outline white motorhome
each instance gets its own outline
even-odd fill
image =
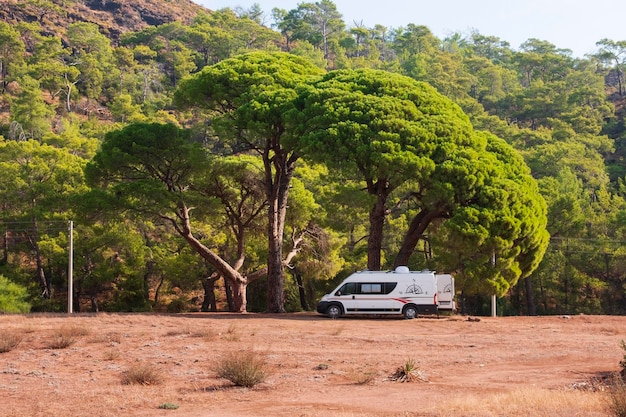
[[[437,300],[438,310],[455,311],[456,309],[456,305],[454,299],[455,294],[454,277],[449,274],[436,274],[437,282]]]
[[[444,309],[453,309],[454,283],[452,275],[437,275],[431,271],[423,271],[419,272],[411,271],[405,266],[399,266],[393,271],[363,271],[354,273],[349,276],[332,292],[323,296],[317,306],[317,312],[335,318],[342,315],[359,314],[400,314],[411,320],[421,314],[436,314],[440,308]],[[438,301],[439,293],[444,299],[445,303],[440,307]],[[441,285],[437,282],[441,276]]]

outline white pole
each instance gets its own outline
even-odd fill
[[[69,248],[68,271],[68,309],[67,307],[68,314],[73,314],[73,221],[69,220]]]
[[[497,315],[496,300],[496,296],[494,293],[492,296],[492,300],[491,317],[496,317]],[[495,268],[496,260],[496,258],[495,249],[492,253],[492,257],[491,262],[493,267]]]

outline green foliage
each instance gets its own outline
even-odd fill
[[[608,101],[624,94],[624,40],[600,39],[597,53],[580,59],[545,41],[530,38],[516,51],[504,40],[476,32],[437,39],[426,26],[411,24],[393,31],[381,26],[346,25],[333,2],[302,3],[292,10],[272,10],[276,31],[259,24],[262,11],[257,7],[237,13],[228,9],[198,14],[190,25],[174,22],[123,34],[119,46],[91,23],[75,22],[65,25],[63,36],[53,36],[49,25],[64,17],[75,4],[29,0],[23,10],[36,12],[33,23],[0,24],[0,81],[10,112],[0,130],[0,198],[4,220],[83,217],[81,252],[77,259],[77,296],[92,300],[92,308],[148,309],[148,296],[162,282],[165,288],[174,282],[187,292],[204,272],[199,264],[186,279],[177,274],[172,253],[180,254],[178,237],[132,226],[142,210],[162,230],[161,208],[174,209],[181,196],[193,211],[193,229],[229,263],[240,259],[238,239],[246,242],[244,273],[261,268],[270,251],[265,243],[266,217],[249,215],[263,204],[261,185],[250,181],[284,172],[294,173],[285,225],[286,247],[294,237],[307,236],[292,262],[310,297],[340,270],[363,269],[368,256],[369,214],[381,190],[386,196],[382,221],[380,265],[390,265],[402,258],[395,255],[412,245],[409,264],[457,272],[459,289],[517,295],[514,283],[530,274],[541,312],[624,313],[624,253],[617,243],[625,239],[623,110]],[[324,125],[332,127],[315,139],[320,145],[315,160],[329,165],[318,175],[301,166],[273,166],[266,172],[258,172],[259,160],[249,164],[242,158],[200,157],[187,167],[176,165],[181,193],[172,193],[160,182],[148,177],[118,185],[110,176],[106,198],[95,190],[86,196],[81,167],[93,156],[106,132],[119,131],[122,151],[150,158],[149,168],[174,162],[177,151],[186,159],[191,157],[189,138],[221,155],[253,150],[276,162],[279,156],[300,157],[290,151],[301,144],[297,125],[315,130]],[[495,159],[484,156],[484,138],[473,133],[456,107],[426,100],[421,107],[440,111],[441,119],[421,131],[417,126],[435,113],[418,114],[412,103],[413,81],[423,81],[462,108],[477,130],[492,132],[519,151],[531,170],[547,206],[547,229],[554,238],[540,266],[536,269],[548,237],[540,231],[546,210],[518,160],[505,153]],[[38,242],[56,292],[64,293],[66,236],[43,235]],[[140,273],[109,262],[122,239],[98,230],[105,213],[116,217],[133,232],[146,235],[146,243],[133,243],[123,258]],[[32,248],[23,242],[7,251],[6,276],[32,276]],[[297,119],[293,102],[306,84],[320,117]],[[172,125],[172,130],[154,128],[154,142],[138,146],[142,133],[124,124],[149,121]],[[437,216],[410,246],[400,240],[417,220],[419,216]],[[32,299],[33,309],[63,310],[62,301]],[[288,282],[288,308],[300,308],[296,282]],[[369,80],[365,70],[358,81],[349,67],[387,70]],[[186,141],[162,145],[158,139],[171,134]],[[241,206],[245,216],[228,215],[228,206]],[[392,73],[406,74],[414,80],[401,85]],[[171,105],[176,88],[176,103],[195,107],[189,112]],[[281,148],[266,147],[277,131]],[[236,218],[250,222],[237,231],[231,226]],[[406,88],[384,90],[383,79]],[[324,76],[320,68],[345,69]],[[313,158],[313,146],[306,144],[307,158]],[[146,160],[128,158],[128,167]],[[110,147],[113,162],[119,158]]]
[[[184,298],[176,298],[169,302],[167,306],[167,312],[170,313],[180,313],[189,311],[189,302]]]
[[[29,296],[27,288],[13,282],[9,281],[9,279],[2,275],[0,275],[0,312],[5,313],[26,313],[30,312],[31,306],[28,300]]]

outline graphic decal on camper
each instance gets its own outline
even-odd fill
[[[413,284],[409,286],[408,286],[405,292],[408,294],[422,294],[424,293],[422,289],[419,285]]]

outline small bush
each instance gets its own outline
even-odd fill
[[[237,331],[236,327],[234,323],[231,323],[223,336],[223,339],[227,341],[234,342],[240,341],[240,337]]]
[[[174,410],[179,408],[179,406],[177,404],[173,403],[164,403],[158,406],[159,409],[163,409]]]
[[[237,386],[248,387],[252,387],[263,382],[266,378],[266,367],[264,359],[252,351],[246,351],[242,352],[234,352],[229,354],[222,360],[218,366],[217,371],[218,376],[228,380]]]
[[[624,340],[621,340],[621,347],[625,352],[623,359],[620,362],[621,370],[621,374],[623,378],[626,378],[626,344]]]
[[[157,385],[161,384],[163,379],[161,374],[157,368],[149,364],[138,364],[123,372],[121,381],[123,385]]]
[[[22,340],[22,336],[16,333],[12,332],[2,332],[0,335],[0,353],[5,353],[10,351],[16,348],[20,344]]]
[[[55,332],[52,340],[48,344],[48,348],[53,349],[63,349],[67,348],[71,346],[77,342],[77,337],[84,336],[89,334],[89,330],[83,327],[77,326],[65,326]]]
[[[28,301],[28,289],[25,287],[11,281],[3,275],[0,275],[0,312],[7,313],[28,313],[31,309],[31,305]]]
[[[398,382],[414,382],[419,381],[423,382],[427,381],[426,377],[422,371],[418,369],[413,359],[410,358],[406,360],[404,365],[400,367],[392,374],[390,380]]]
[[[110,350],[106,350],[103,354],[103,360],[108,361],[112,361],[118,359],[121,355],[120,351],[117,349],[108,349]]]
[[[613,379],[609,392],[609,396],[610,400],[608,407],[611,415],[617,417],[626,417],[626,383],[623,378],[620,374],[616,374]]]
[[[166,309],[168,313],[180,313],[189,311],[189,304],[187,300],[183,298],[177,298],[173,300],[167,305]]]

